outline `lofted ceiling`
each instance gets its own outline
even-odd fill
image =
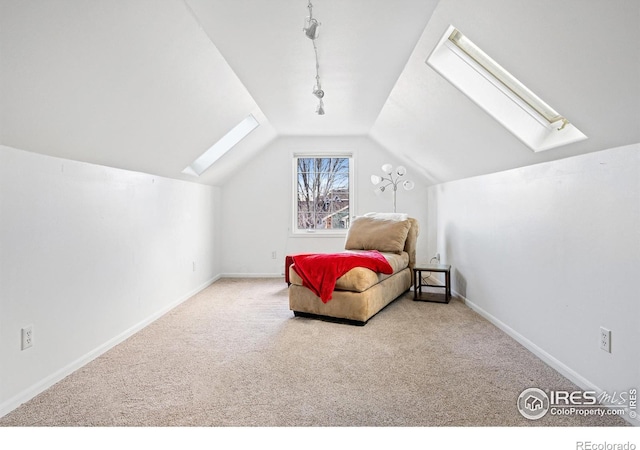
[[[279,136],[369,136],[423,174],[427,183],[436,183],[619,146],[640,141],[640,4],[635,0],[536,0],[314,0],[313,13],[322,24],[317,42],[326,115],[315,115],[316,100],[311,93],[316,78],[312,42],[302,33],[303,21],[308,12],[306,0],[107,0],[87,2],[80,0],[0,0],[0,144],[28,151],[214,185],[224,183],[229,174]],[[455,25],[584,132],[589,139],[557,149],[534,153],[424,63],[449,23]],[[181,171],[250,113],[261,125],[197,179]]]
[[[327,115],[319,116],[314,114],[317,102],[311,93],[315,82],[315,61],[312,41],[303,35],[304,18],[308,15],[307,0],[273,0],[265,1],[245,0],[227,1],[187,0],[199,22],[261,108],[280,135],[361,135],[368,134],[437,4],[437,0],[318,0],[313,2],[313,15],[320,23],[320,36],[317,41],[322,86],[326,93],[324,100]]]

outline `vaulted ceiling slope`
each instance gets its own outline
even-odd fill
[[[96,1],[68,0],[23,2],[18,0],[0,0],[0,137],[2,144],[29,151],[142,172],[215,184],[215,172],[196,180],[180,172],[250,113],[264,124],[236,148],[236,155],[246,156],[247,148],[259,148],[276,136],[257,104],[195,19],[186,4],[180,0],[120,0]]]
[[[636,0],[535,0],[314,0],[313,14],[321,23],[318,49],[326,115],[315,115],[316,100],[311,93],[316,77],[312,43],[302,34],[303,20],[308,13],[307,0],[116,0],[88,2],[80,0],[32,1],[0,0],[0,143],[23,150],[209,184],[218,184],[277,136],[369,135],[400,158],[421,169],[428,182],[436,183],[618,146],[640,141],[640,3]],[[437,41],[450,23],[456,26],[590,137],[586,141],[535,154],[424,63]],[[185,174],[181,170],[251,113],[261,125],[197,179]]]
[[[442,0],[415,48],[407,65],[390,95],[371,133],[378,142],[422,170],[427,179],[434,183],[458,179],[640,142],[640,3],[636,0],[609,1],[603,0]],[[534,153],[496,121],[427,65],[425,61],[449,25],[455,26],[534,92],[567,118],[588,136],[587,140],[538,153]]]

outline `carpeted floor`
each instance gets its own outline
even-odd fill
[[[517,396],[526,388],[571,389],[579,388],[455,298],[449,305],[411,301],[411,293],[401,297],[361,327],[294,317],[288,307],[287,287],[282,279],[222,279],[119,345],[1,419],[0,426],[339,426],[398,426],[415,427],[448,426],[626,426],[626,422],[618,417],[546,416],[534,422],[523,418],[516,409]]]

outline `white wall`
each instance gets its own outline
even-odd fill
[[[220,260],[214,237],[219,232],[217,223],[221,189],[202,185],[44,156],[0,146],[0,415],[4,414],[134,332],[211,282],[220,272]],[[31,323],[34,328],[34,347],[21,351],[21,328]]]
[[[382,175],[380,167],[387,162],[395,166],[402,163],[378,144],[366,137],[283,137],[275,140],[223,186],[223,273],[235,276],[248,275],[279,276],[283,274],[285,255],[303,252],[335,252],[343,249],[344,237],[329,237],[291,236],[293,196],[293,153],[332,152],[352,152],[354,156],[355,174],[355,214],[360,215],[370,211],[389,212],[393,211],[393,198],[390,192],[376,196],[370,180],[371,173]],[[409,165],[407,178],[415,180],[416,186],[412,191],[399,191],[397,197],[397,212],[405,212],[418,219],[422,225],[418,245],[418,256],[427,259],[426,248],[426,214],[427,187]],[[272,251],[276,252],[276,259],[272,259]]]
[[[435,236],[429,235],[430,249],[441,252],[445,262],[452,264],[453,290],[466,298],[469,304],[515,337],[583,388],[622,392],[640,385],[640,306],[637,283],[640,272],[640,143],[576,157],[438,185],[429,188],[429,213],[437,225]],[[607,353],[599,348],[599,326],[612,330],[612,353]]]

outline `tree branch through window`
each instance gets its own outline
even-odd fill
[[[296,174],[297,184],[297,226],[298,230],[345,229],[349,227],[350,207],[350,158],[346,157],[298,157]]]

